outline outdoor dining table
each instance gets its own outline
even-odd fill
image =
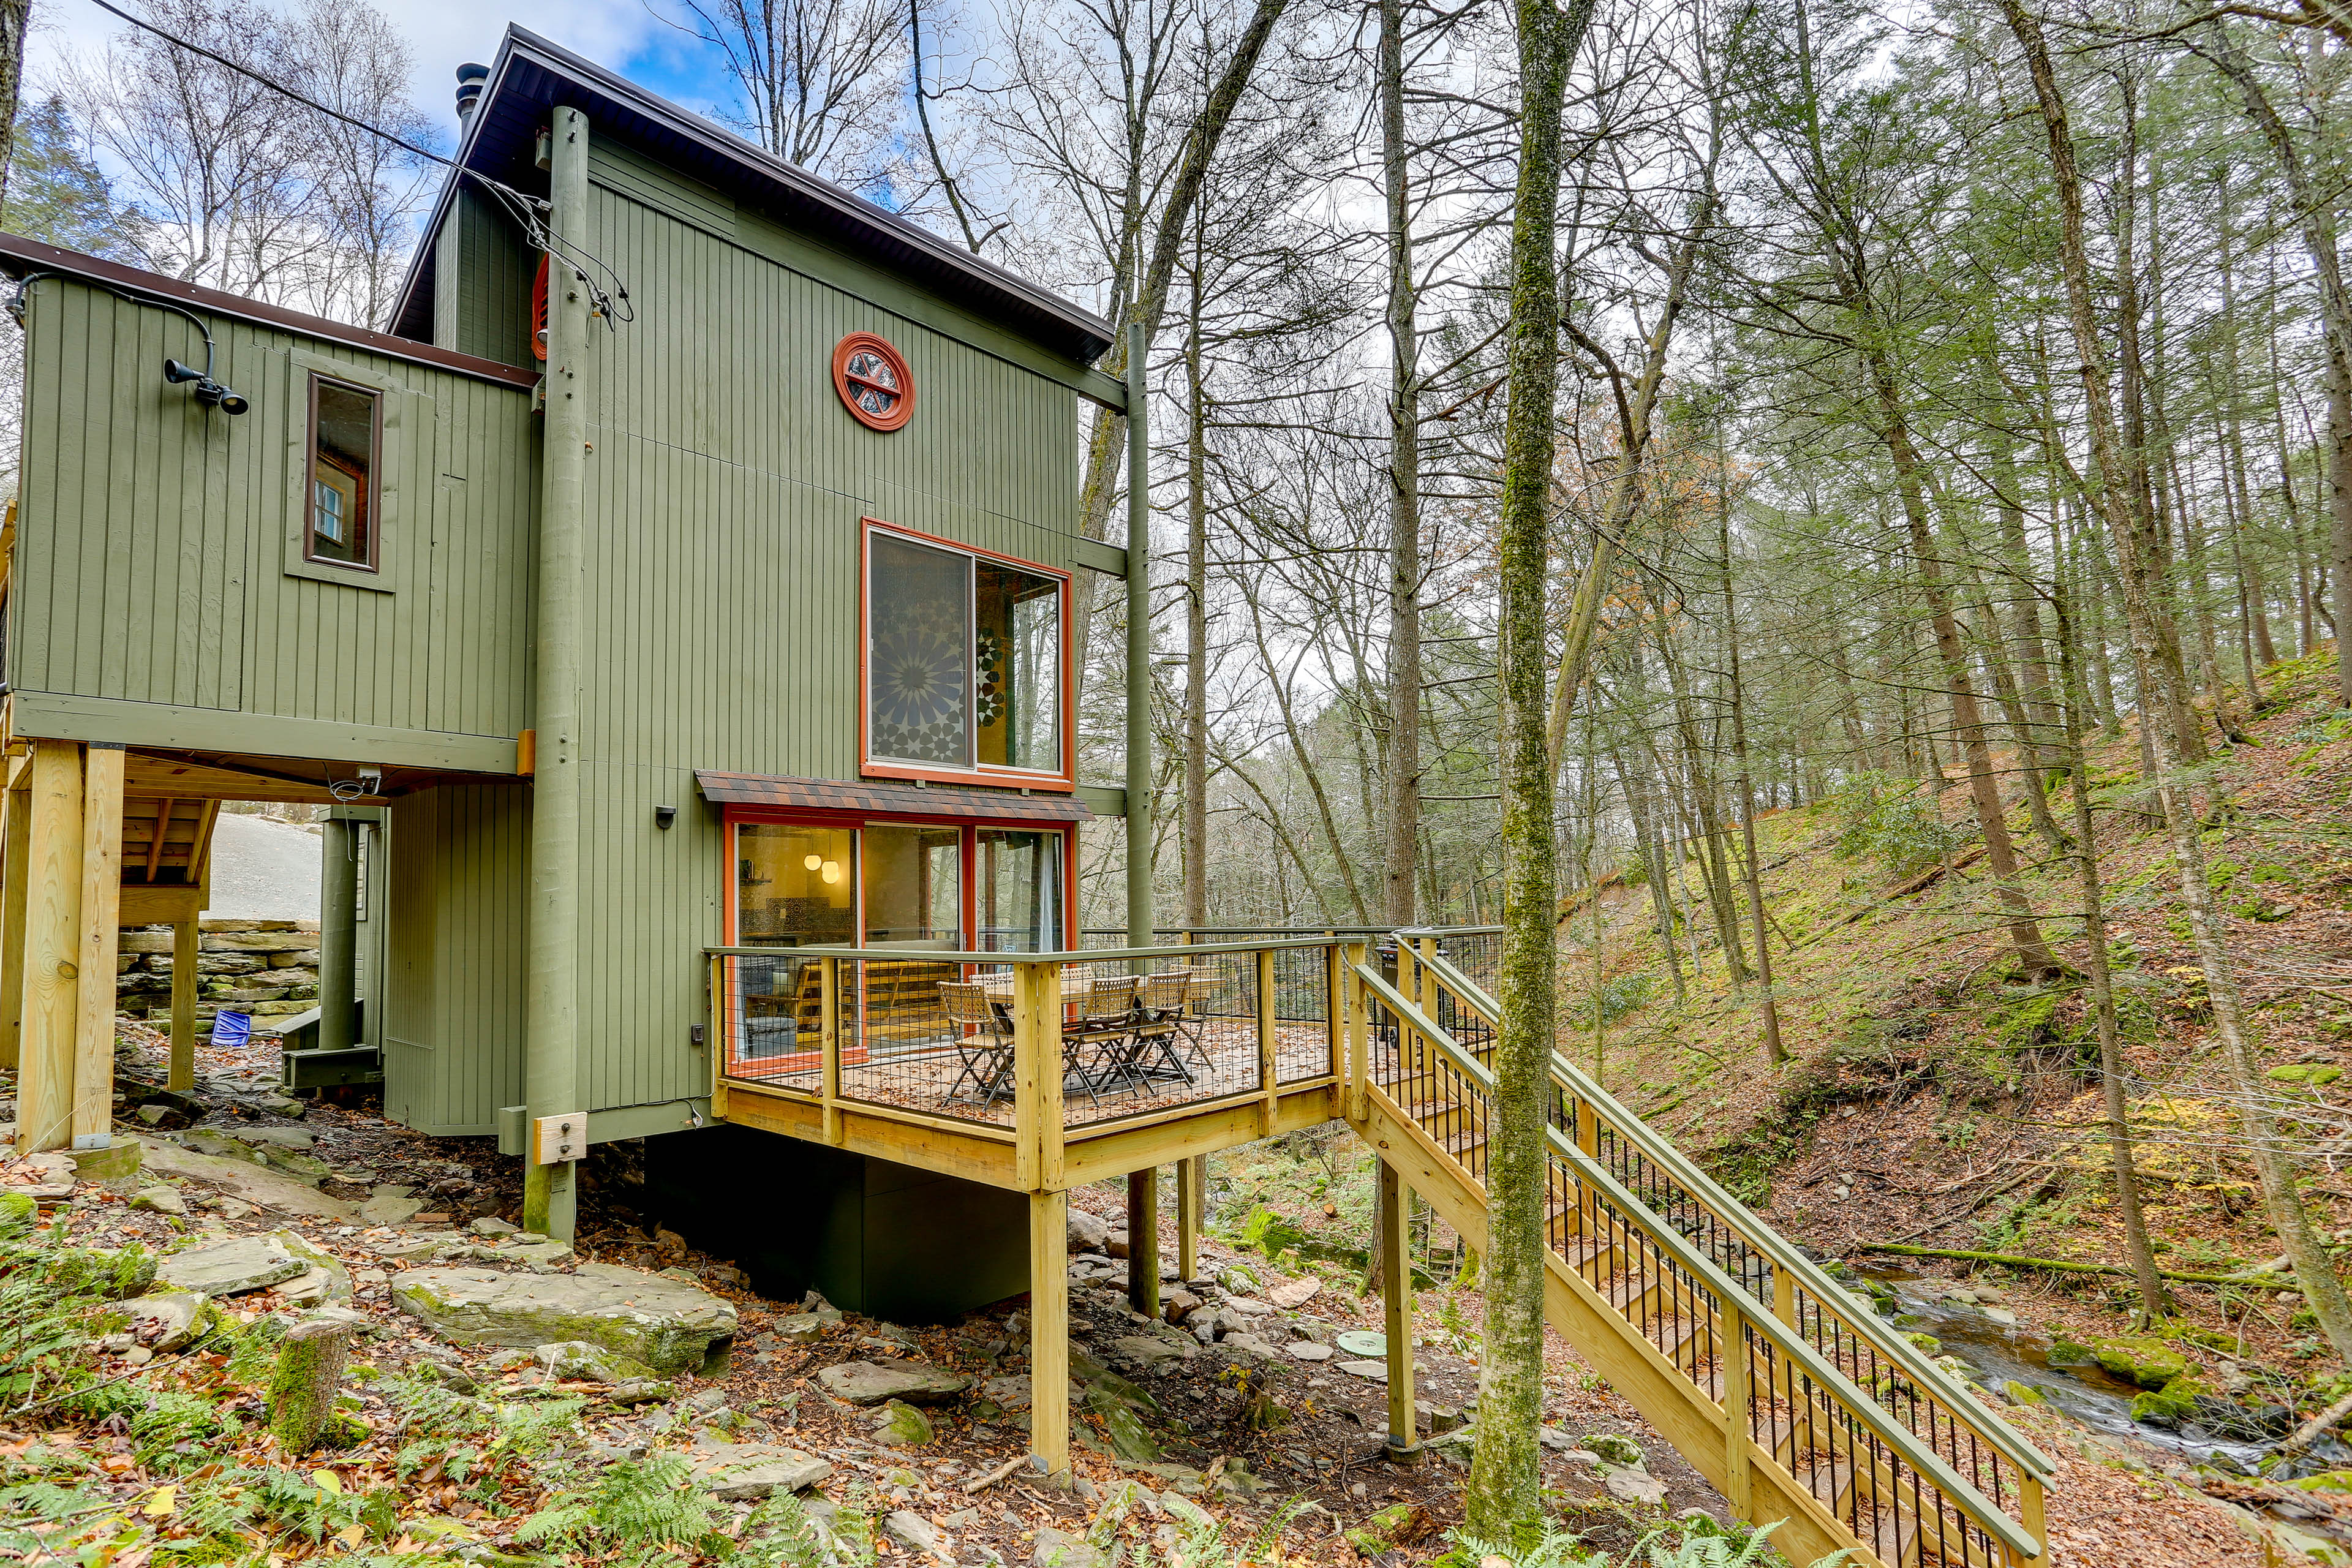
[[[1150,1079],[1154,1076],[1139,1058],[1145,1053],[1144,1018],[1137,1004],[1143,977],[1129,975],[1101,976],[1063,969],[1056,972],[1053,981],[1064,1006],[1064,1053],[1066,1085],[1073,1079],[1097,1104],[1100,1093],[1119,1084],[1156,1094]],[[1015,996],[1012,975],[978,976],[976,984],[1009,1014]],[[1109,989],[1120,1002],[1117,1011],[1090,1012],[1102,990]]]

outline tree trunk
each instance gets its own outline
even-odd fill
[[[1207,583],[1207,502],[1205,491],[1205,397],[1202,373],[1201,335],[1202,294],[1202,257],[1196,248],[1189,300],[1186,344],[1188,409],[1186,459],[1187,510],[1186,602],[1185,791],[1182,808],[1183,929],[1194,932],[1209,923],[1207,803],[1209,740],[1207,688],[1210,659],[1205,597]]]
[[[2247,1031],[2232,964],[2223,944],[2197,825],[2166,772],[2158,772],[2158,795],[2171,839],[2179,882],[2214,1017],[2214,1030],[2236,1083],[2246,1153],[2256,1169],[2270,1218],[2317,1321],[2338,1357],[2352,1360],[2352,1304],[2313,1227],[2282,1148],[2280,1128],[2265,1108],[2259,1059]],[[2017,0],[2001,0],[2004,16],[2024,50],[2046,130],[2059,208],[2061,267],[2084,385],[2090,444],[2102,479],[2102,498],[2117,541],[2126,611],[2137,647],[2152,646],[2154,608],[2146,591],[2146,563],[2133,558],[2138,547],[2119,497],[2125,467],[2106,390],[2104,346],[2096,319],[2093,281],[2083,230],[2081,180],[2066,110],[2039,24]],[[2179,736],[2152,724],[2161,736],[2158,762],[2167,770],[2180,758]],[[2160,684],[2168,675],[2152,671]]]
[[[1501,841],[1505,858],[1503,944],[1487,1185],[1490,1200],[1480,1412],[1465,1500],[1465,1529],[1487,1541],[1510,1541],[1516,1526],[1543,1524],[1538,1435],[1542,1396],[1548,1147],[1557,1003],[1557,857],[1547,735],[1549,497],[1554,453],[1560,310],[1556,249],[1565,89],[1596,1],[1516,0],[1519,68],[1518,161],[1510,244],[1506,407],[1498,537]]]
[[[270,1430],[280,1449],[290,1455],[303,1455],[316,1447],[324,1435],[339,1395],[355,1329],[352,1323],[330,1320],[310,1320],[295,1324],[285,1335],[267,1393]]]
[[[1746,705],[1741,673],[1737,607],[1732,589],[1729,479],[1727,451],[1719,417],[1715,423],[1718,472],[1717,484],[1719,581],[1724,610],[1725,662],[1744,848],[1743,878],[1755,945],[1759,993],[1760,1041],[1767,1061],[1776,1068],[1786,1060],[1773,985],[1766,910],[1760,888],[1760,869],[1754,821],[1756,807],[1746,727]]]
[[[1419,746],[1422,705],[1419,407],[1417,303],[1412,246],[1409,148],[1405,138],[1403,68],[1404,0],[1381,0],[1379,58],[1382,160],[1389,257],[1388,329],[1391,356],[1390,466],[1390,736],[1385,918],[1398,928],[1413,924],[1419,826]]]

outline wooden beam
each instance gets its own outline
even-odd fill
[[[166,884],[153,887],[134,883],[121,888],[117,917],[121,925],[127,927],[177,923],[200,918],[207,894],[202,885],[187,886]]]
[[[1031,1455],[1042,1460],[1049,1477],[1070,1470],[1069,1325],[1066,1193],[1034,1192],[1029,1194],[1031,1299],[1030,1325]]]
[[[30,792],[14,786],[17,770],[9,768],[11,786],[0,791],[0,1068],[14,1069],[18,1066],[20,1025],[24,991],[24,953],[30,817]]]
[[[1409,1253],[1411,1191],[1394,1163],[1379,1160],[1378,1223],[1388,1375],[1389,1426],[1388,1449],[1398,1458],[1417,1455],[1419,1444],[1413,1376],[1412,1342],[1415,1301]]]
[[[1199,1277],[1199,1246],[1203,1216],[1208,1160],[1204,1153],[1176,1161],[1178,1223],[1178,1272],[1181,1279],[1189,1281]]]
[[[209,858],[222,803],[216,799],[207,801],[198,821],[197,837],[190,852],[187,881],[192,884],[208,887]]]
[[[71,1142],[74,1106],[75,1037],[79,1005],[77,961],[79,957],[83,795],[81,748],[71,742],[35,741],[31,778],[19,1057],[17,1152],[22,1154],[67,1146]]]
[[[1160,1310],[1158,1223],[1159,1219],[1159,1166],[1153,1165],[1130,1173],[1128,1179],[1129,1256],[1129,1303],[1134,1310],[1156,1321]]]
[[[171,997],[168,1089],[185,1093],[194,1089],[195,1012],[198,994],[199,928],[194,912],[173,923],[173,965]]]
[[[85,748],[77,969],[78,996],[72,1131],[75,1148],[103,1148],[111,1142],[123,784],[125,757],[121,748],[94,744]]]
[[[151,884],[155,882],[176,801],[168,796],[157,802],[157,810],[150,837],[144,870],[144,880]]]

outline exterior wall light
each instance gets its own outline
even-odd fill
[[[658,829],[668,830],[674,824],[677,815],[677,808],[674,805],[656,805],[654,812],[656,824]]]
[[[168,384],[194,383],[194,395],[198,402],[210,406],[216,406],[232,416],[248,412],[251,404],[245,396],[215,381],[209,373],[209,351],[207,370],[200,371],[174,359],[167,358],[164,363],[164,374]]]

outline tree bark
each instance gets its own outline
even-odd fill
[[[304,1455],[318,1446],[332,1415],[348,1361],[354,1325],[330,1320],[310,1320],[294,1325],[285,1335],[268,1388],[267,1400],[271,1434],[284,1453]]]
[[[1389,726],[1390,730],[1385,918],[1399,928],[1413,924],[1418,857],[1422,692],[1420,500],[1420,421],[1416,280],[1413,273],[1409,148],[1405,134],[1403,67],[1404,0],[1380,0],[1379,86],[1389,258],[1389,289],[1386,317],[1391,349]]]
[[[1548,1148],[1557,1006],[1557,857],[1547,727],[1549,520],[1560,327],[1557,230],[1566,87],[1596,0],[1515,0],[1519,66],[1518,157],[1508,261],[1510,300],[1506,339],[1507,394],[1498,526],[1500,756],[1505,907],[1487,1183],[1490,1202],[1480,1413],[1465,1501],[1465,1529],[1489,1541],[1508,1541],[1518,1525],[1543,1525],[1538,1435],[1542,1394]]]
[[[1202,256],[1195,250],[1187,320],[1186,359],[1188,409],[1186,459],[1187,506],[1185,760],[1185,790],[1182,811],[1183,928],[1194,931],[1208,924],[1208,676],[1210,658],[1205,598],[1207,584],[1207,510],[1205,471],[1206,406],[1202,370]]]

